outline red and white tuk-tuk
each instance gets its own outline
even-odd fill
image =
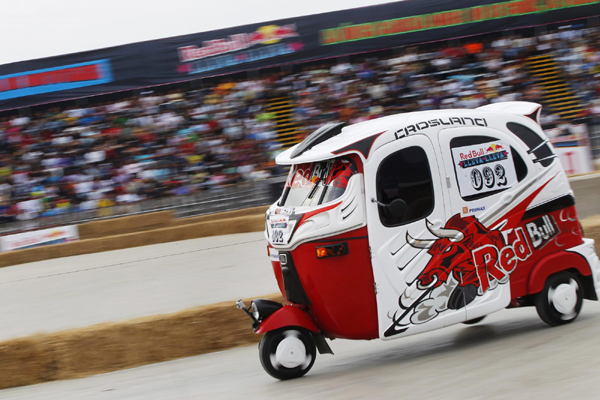
[[[282,196],[266,213],[266,233],[274,273],[286,304],[257,299],[247,309],[241,300],[237,304],[253,318],[255,333],[265,334],[259,346],[261,364],[270,375],[281,380],[303,376],[314,364],[317,348],[320,353],[333,353],[324,338],[369,339],[392,339],[461,323],[476,323],[492,312],[511,307],[535,306],[541,319],[552,326],[571,322],[579,315],[583,299],[597,300],[600,289],[599,262],[592,239],[584,239],[567,177],[538,122],[541,105],[524,102],[504,102],[469,110],[437,110],[395,115],[348,126],[328,123],[301,142],[278,156],[276,162],[292,166]]]

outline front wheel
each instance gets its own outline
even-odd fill
[[[543,321],[552,326],[562,325],[574,321],[577,317],[581,309],[583,301],[583,290],[580,282],[576,275],[565,271],[551,276],[547,279],[543,290],[535,296],[535,304],[538,314]]]
[[[302,328],[292,327],[288,327],[266,333],[259,345],[259,355],[261,363],[267,373],[277,379],[284,380],[296,378],[303,376],[312,368],[316,358],[316,347],[313,339],[310,333],[306,330]]]

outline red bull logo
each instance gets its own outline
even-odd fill
[[[260,44],[274,44],[281,40],[286,38],[299,36],[296,30],[296,24],[290,24],[285,26],[269,25],[261,26],[254,32],[231,35],[227,38],[217,39],[203,42],[203,46],[199,48],[195,45],[180,47],[178,50],[180,62],[185,62],[197,60],[208,57],[245,49]]]
[[[509,276],[515,269],[519,261],[524,261],[533,253],[522,228],[515,229],[517,238],[512,244],[499,248],[493,245],[487,245],[480,247],[473,251],[473,259],[479,282],[479,294],[485,293],[489,288],[494,286],[498,283],[504,283],[508,281]]]
[[[433,230],[431,223],[427,225],[429,231],[439,239],[416,239],[407,234],[407,242],[413,247],[427,249],[432,257],[417,279],[419,286],[423,288],[427,287],[436,288],[447,282],[451,275],[457,283],[457,287],[460,293],[460,301],[450,301],[450,308],[458,308],[463,307],[472,301],[478,295],[482,295],[488,290],[495,287],[499,283],[506,283],[520,261],[525,261],[532,253],[532,249],[523,229],[519,227],[514,230],[509,237],[514,239],[511,244],[507,244],[502,233],[498,230],[490,230],[472,216],[461,218],[457,213],[446,224],[443,228]]]
[[[504,249],[506,245],[502,233],[497,230],[490,230],[472,216],[461,218],[458,213],[449,220],[443,228],[435,229],[428,223],[427,228],[438,239],[416,239],[407,234],[407,242],[413,247],[427,249],[432,257],[417,279],[420,287],[438,287],[447,282],[451,275],[458,284],[458,287],[469,293],[462,301],[456,304],[451,308],[459,308],[471,302],[477,294],[483,294],[490,286],[485,273],[480,269],[489,265],[493,277],[501,276],[497,271],[491,270],[491,264],[492,253],[479,254],[483,264],[476,262],[479,260],[473,255],[482,249]]]
[[[441,228],[435,228],[427,221],[427,228],[437,239],[416,239],[407,234],[406,240],[410,246],[421,249],[427,249],[431,258],[423,270],[416,279],[415,287],[409,289],[399,298],[400,311],[394,313],[390,327],[384,333],[384,337],[392,336],[406,331],[411,324],[420,324],[430,321],[446,310],[463,308],[493,285],[506,282],[509,272],[503,269],[503,263],[514,269],[513,261],[516,256],[518,244],[507,246],[503,234],[498,230],[490,230],[472,216],[462,218],[457,213]],[[510,246],[511,251],[503,250]],[[497,279],[490,284],[490,279]],[[521,239],[524,237],[521,229]]]

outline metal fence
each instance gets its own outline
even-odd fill
[[[592,151],[592,156],[594,160],[600,158],[600,118],[594,118],[589,126],[590,143]]]
[[[147,200],[124,205],[119,205],[92,210],[72,212],[54,216],[40,217],[34,219],[0,224],[0,235],[55,226],[62,226],[82,223],[92,221],[168,210],[172,210],[177,218],[184,218],[214,213],[241,209],[270,204],[278,198],[281,193],[286,176],[261,181],[195,193],[188,195],[174,196],[157,199]]]

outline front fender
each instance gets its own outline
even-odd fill
[[[530,273],[528,288],[528,293],[533,294],[541,292],[548,277],[553,274],[566,270],[577,270],[583,276],[590,276],[592,273],[590,266],[586,258],[580,254],[572,251],[559,251],[545,257],[538,262]]]
[[[255,332],[255,333],[260,334],[275,330],[283,327],[292,326],[297,326],[302,327],[310,331],[317,333],[320,331],[310,316],[304,311],[296,307],[288,305],[284,305],[283,307],[272,314],[263,321]]]

